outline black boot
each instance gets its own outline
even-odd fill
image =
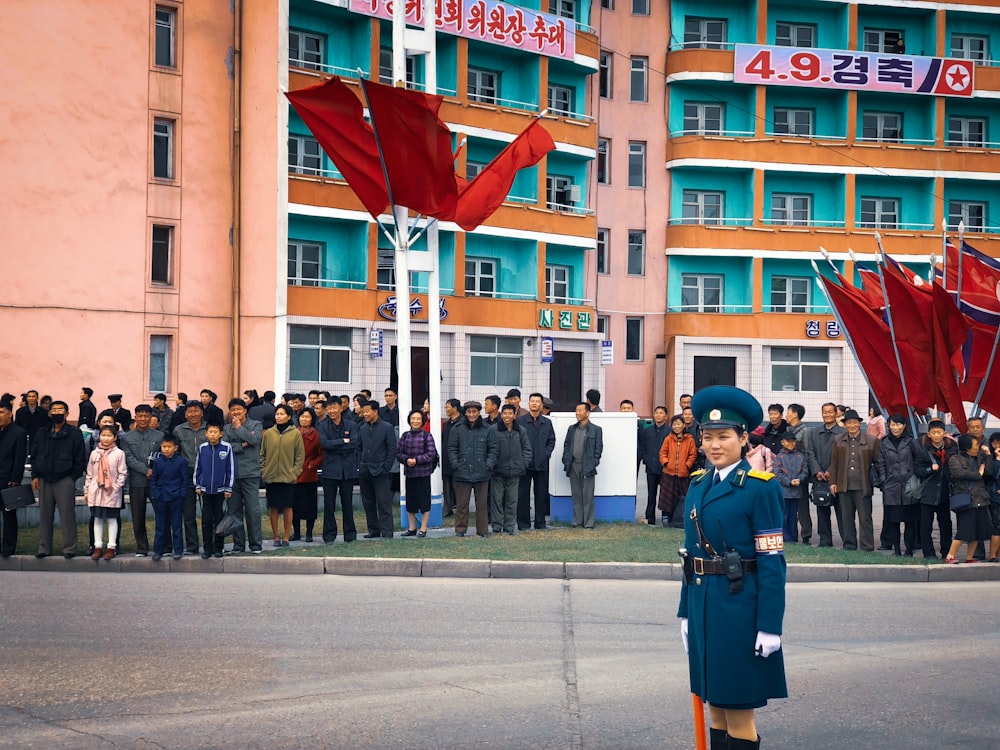
[[[730,750],[729,738],[726,730],[711,728],[709,730],[710,750]]]
[[[308,543],[312,543],[314,540],[314,521],[306,521],[306,534],[305,541]]]
[[[758,735],[757,741],[729,737],[728,742],[728,750],[759,750],[760,746],[760,736]]]

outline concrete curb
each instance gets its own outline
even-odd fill
[[[565,568],[565,563],[559,562],[535,561],[499,561],[493,560],[490,567],[490,577],[516,579],[516,578],[541,579],[551,578],[562,579],[566,577]]]
[[[324,565],[324,570],[326,574],[359,576],[357,575],[419,577],[421,574],[421,559],[393,558],[364,558],[342,557],[328,557],[322,558]]]
[[[427,577],[483,578],[490,578],[491,561],[487,559],[483,560],[477,559],[423,559],[422,576]]]
[[[244,556],[229,556],[223,559],[223,572],[237,574],[268,574],[321,575],[325,573],[325,559],[316,557],[295,557],[265,558],[258,556]]]
[[[846,565],[849,582],[926,582],[928,578],[928,572],[929,566],[919,565],[902,565],[898,566],[886,565]]]
[[[570,579],[631,579],[654,580],[673,580],[673,568],[679,566],[672,563],[586,563],[566,562],[566,577]]]

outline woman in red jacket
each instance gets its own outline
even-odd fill
[[[312,408],[306,407],[299,415],[299,431],[303,438],[305,458],[302,471],[298,477],[293,496],[293,541],[301,541],[301,520],[306,522],[306,542],[313,543],[313,530],[317,518],[318,500],[317,490],[319,482],[318,472],[323,462],[323,452],[318,431],[314,428],[316,417]]]
[[[664,518],[663,525],[667,525],[683,527],[683,516],[675,521],[672,517],[676,508],[680,505],[681,517],[683,513],[683,500],[687,493],[691,471],[697,459],[698,451],[694,437],[685,431],[685,425],[681,415],[674,415],[671,419],[671,433],[665,437],[660,449],[659,456],[663,471],[660,487],[660,494],[658,504]]]

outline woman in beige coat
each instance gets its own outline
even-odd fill
[[[288,546],[293,517],[293,499],[296,482],[303,469],[305,453],[302,435],[292,422],[292,409],[283,403],[275,409],[275,425],[263,432],[260,449],[261,471],[265,487],[266,497],[275,548]],[[279,510],[282,516],[282,535],[279,535],[278,524]]]
[[[116,552],[121,509],[123,504],[123,488],[128,475],[125,453],[116,446],[117,432],[114,427],[102,427],[99,434],[98,445],[91,453],[88,460],[84,490],[84,499],[88,504],[94,523],[94,537],[95,547],[92,556],[93,561],[114,559]],[[108,537],[107,552],[103,550],[105,518],[108,522]]]

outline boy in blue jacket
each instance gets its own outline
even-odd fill
[[[183,504],[190,487],[190,473],[187,461],[178,453],[179,449],[177,439],[169,433],[163,437],[160,448],[160,453],[153,461],[150,482],[150,494],[155,516],[155,529],[152,561],[158,561],[162,558],[166,544],[167,529],[171,529],[173,557],[176,560],[181,558],[184,551],[183,528]]]
[[[786,431],[781,437],[782,450],[775,456],[773,467],[775,477],[782,486],[785,503],[783,534],[784,541],[797,541],[797,528],[798,500],[801,495],[801,486],[808,476],[808,462],[803,453],[797,449],[797,438],[794,432]]]
[[[194,475],[195,493],[202,501],[202,526],[203,548],[202,560],[212,557],[222,558],[224,538],[215,535],[215,527],[222,519],[224,512],[224,503],[231,495],[235,477],[235,462],[232,447],[228,442],[222,440],[222,425],[217,423],[209,423],[206,429],[207,443],[200,444],[196,457]]]

